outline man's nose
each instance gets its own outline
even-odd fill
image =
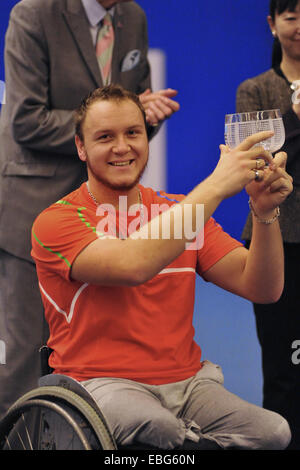
[[[113,149],[114,153],[121,154],[125,154],[130,151],[130,146],[128,143],[126,138],[124,137],[119,137],[115,143],[115,144],[113,147]]]

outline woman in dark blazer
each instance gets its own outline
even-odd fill
[[[291,449],[300,449],[300,285],[299,281],[300,265],[300,106],[297,97],[298,80],[300,80],[300,0],[271,0],[268,21],[274,40],[272,68],[261,74],[245,81],[238,87],[236,101],[236,112],[281,108],[287,137],[282,149],[288,153],[287,171],[293,178],[294,190],[281,207],[280,225],[284,242],[285,258],[285,287],[282,296],[278,302],[270,305],[254,304],[258,338],[262,349],[263,383],[263,406],[280,413],[288,420],[292,431]],[[251,218],[248,217],[242,236],[249,246],[251,238]]]

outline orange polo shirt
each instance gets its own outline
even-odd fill
[[[185,250],[177,259],[146,283],[135,287],[117,286],[102,286],[78,282],[70,279],[70,268],[77,255],[90,243],[97,239],[105,215],[98,213],[85,184],[45,210],[35,220],[32,231],[32,255],[36,264],[42,298],[50,333],[48,344],[54,351],[49,362],[57,373],[69,375],[79,381],[97,377],[120,377],[150,384],[160,384],[183,380],[195,374],[201,367],[201,350],[194,340],[193,316],[196,272],[203,273],[230,251],[243,245],[231,237],[211,218],[205,225],[203,247],[197,250]],[[145,211],[150,215],[153,204],[170,206],[181,200],[184,196],[172,195],[139,186]],[[128,221],[134,223],[134,216]]]

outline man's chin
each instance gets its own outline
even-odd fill
[[[112,190],[116,191],[125,192],[130,190],[138,184],[142,177],[147,166],[147,163],[142,170],[137,174],[135,178],[133,176],[132,178],[128,177],[123,179],[121,177],[118,181],[117,177],[115,180],[113,178],[109,179],[104,178],[92,169],[90,165],[88,165],[88,170],[99,183],[103,185]]]
[[[116,191],[125,192],[130,190],[136,186],[139,182],[144,172],[145,168],[143,170],[136,178],[132,179],[116,181],[113,181],[97,178],[99,182],[100,182],[109,188]]]
[[[131,182],[125,182],[113,183],[108,181],[105,183],[107,187],[108,187],[113,190],[122,192],[131,190],[133,188],[139,183],[139,179],[141,178],[137,178],[137,179]]]

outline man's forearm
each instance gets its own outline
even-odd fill
[[[181,254],[189,243],[195,238],[216,209],[222,200],[212,181],[208,177],[185,197],[182,201],[153,219],[138,231],[133,233],[125,242],[127,255],[130,257],[130,250],[139,265],[136,272],[140,272],[144,282],[152,277]],[[197,218],[197,214],[200,204],[204,211],[204,216],[201,220],[200,227]],[[168,239],[162,235],[167,232],[169,235]]]
[[[84,282],[108,285],[139,285],[151,279],[181,254],[186,249],[186,244],[191,242],[191,234],[195,237],[202,227],[196,227],[197,217],[197,204],[203,204],[205,208],[204,213],[203,226],[221,201],[211,181],[208,179],[199,185],[184,199],[143,226],[138,231],[133,232],[126,240],[108,236],[100,238],[82,251],[72,265],[72,278]],[[188,223],[190,230],[183,230]],[[163,236],[167,227],[168,237]],[[181,234],[178,233],[178,227],[181,227]],[[184,219],[188,216],[189,220]]]
[[[41,103],[40,106],[33,110],[20,107],[16,114],[12,125],[15,139],[17,143],[32,150],[49,153],[54,153],[66,155],[77,155],[74,136],[75,135],[73,111],[61,110],[47,110]]]

